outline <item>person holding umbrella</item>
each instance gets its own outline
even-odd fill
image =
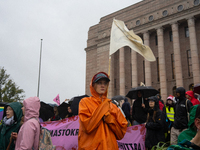
[[[114,104],[112,103],[110,99],[107,98],[107,94],[108,86],[110,80],[105,72],[100,72],[96,74],[95,74],[91,81],[90,88],[90,89],[92,96],[90,97],[86,97],[82,99],[81,100],[79,104],[79,119],[80,127],[79,125],[78,144],[78,149],[81,150],[90,150],[94,149],[99,150],[116,150],[118,149],[118,145],[116,140],[119,140],[123,138],[126,132],[127,126],[128,123],[118,107]]]
[[[143,97],[142,91],[138,91],[137,93],[137,97],[133,104],[132,109],[132,115],[133,125],[138,125],[144,123],[145,123],[145,122],[147,118],[148,104],[148,100],[144,100]]]

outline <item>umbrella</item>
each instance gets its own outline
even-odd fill
[[[126,96],[127,97],[129,97],[131,99],[136,99],[137,97],[137,93],[138,91],[142,91],[143,98],[147,98],[151,96],[154,96],[159,93],[157,90],[150,86],[138,86],[140,87],[133,88],[130,90]]]
[[[125,96],[119,95],[112,97],[111,100],[115,100],[119,102],[121,100],[125,100]]]
[[[79,105],[80,100],[85,97],[90,97],[87,95],[83,95],[81,96],[73,97],[73,100],[71,104],[71,108],[73,115],[78,115],[78,111]]]
[[[0,107],[3,107],[9,103],[6,102],[0,102]]]
[[[194,87],[194,91],[192,92],[199,94],[200,94],[200,82],[198,85],[197,83]]]
[[[46,121],[54,115],[53,108],[53,107],[48,104],[46,104],[46,103],[41,101],[40,104],[40,113],[39,117],[42,118],[43,121]]]
[[[69,112],[68,113],[68,108],[70,105],[70,104],[63,102],[62,104],[58,106],[59,117],[60,116],[63,120]]]

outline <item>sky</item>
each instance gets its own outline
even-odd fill
[[[70,99],[75,96],[85,95],[86,55],[85,49],[87,45],[88,32],[90,27],[99,23],[100,22],[100,18],[141,1],[142,0],[62,0],[0,0],[0,67],[3,67],[17,85],[25,91],[25,99],[33,96],[37,96],[38,86],[39,65],[41,44],[41,38],[42,40],[42,46],[41,65],[40,80],[39,97],[42,102],[54,104],[53,99],[59,94],[61,103],[66,99]]]

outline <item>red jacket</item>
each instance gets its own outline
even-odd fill
[[[199,104],[200,104],[199,100],[197,100],[194,96],[194,95],[193,91],[188,91],[185,93],[191,97],[190,101],[192,102],[193,106]]]

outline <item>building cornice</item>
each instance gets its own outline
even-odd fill
[[[97,45],[95,45],[85,48],[85,50],[86,52],[97,49]]]
[[[130,29],[138,30],[136,29],[139,28],[143,28],[143,26],[148,26],[148,24],[153,24],[158,20],[166,19],[171,17],[171,16],[173,17],[178,15],[178,17],[181,13],[181,16],[185,16],[187,14],[188,17],[191,12],[189,11],[196,11],[196,14],[193,15],[199,14],[200,4],[199,6],[195,6],[188,8],[186,8],[180,12],[175,12],[165,17],[161,17],[156,19],[153,21],[149,22],[149,21],[138,26],[131,27]],[[180,1],[164,7],[158,10],[150,12],[147,14],[146,14],[132,18],[128,20],[123,21],[126,23],[124,24],[126,24],[130,23],[137,20],[137,19],[146,17],[152,14],[156,14],[154,13],[159,12],[162,10],[166,10],[165,9],[173,7],[174,5],[178,6],[178,4],[183,4],[183,3],[188,1],[186,0],[182,2],[180,2]],[[109,26],[107,28],[100,30],[98,30],[99,34],[101,32],[105,32],[111,28],[112,20],[111,18],[110,22],[111,22]],[[117,20],[118,16],[118,15],[116,15],[115,17]],[[107,18],[107,22],[109,19],[110,18]],[[99,26],[101,23],[100,21]],[[175,6],[174,9],[176,8]],[[162,21],[164,22],[166,21]]]
[[[174,22],[178,22],[182,20],[185,20],[186,22],[186,18],[188,18],[198,15],[200,15],[200,13],[199,8],[194,9],[194,8],[191,10],[186,10],[179,13],[173,14],[167,17],[163,17],[154,21],[150,22],[147,23],[136,27],[130,29],[133,29],[136,34],[143,32],[145,32],[147,30],[152,30],[152,26],[154,28],[157,28],[161,26],[165,26],[165,25],[169,24],[169,25]]]

